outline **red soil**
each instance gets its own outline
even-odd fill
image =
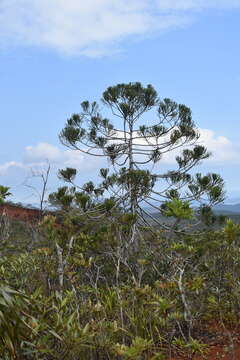
[[[205,354],[200,356],[196,355],[192,357],[182,356],[179,355],[171,358],[168,360],[229,360],[240,360],[240,327],[238,326],[233,329],[231,327],[228,329],[220,324],[216,323],[214,324],[208,324],[207,328],[211,334],[212,334],[213,338],[212,342],[208,344],[207,350]],[[207,338],[205,341],[203,340],[204,343],[207,343]]]
[[[4,203],[6,204],[0,205],[0,216],[5,214],[7,216],[12,219],[15,219],[23,221],[30,222],[38,221],[41,217],[41,211],[37,209],[33,209],[19,206],[14,204]]]
[[[228,345],[220,345],[210,346],[206,354],[206,355],[190,357],[189,358],[185,357],[177,356],[179,357],[172,357],[168,360],[189,360],[187,359],[196,360],[239,360],[240,358],[240,345],[238,344],[234,344],[234,348],[233,349]]]
[[[215,346],[210,348],[207,356],[206,357],[207,360],[217,360],[221,359],[226,360],[239,360],[240,358],[240,345],[236,344],[233,350],[231,347],[227,346]],[[196,357],[195,360],[205,359],[203,357]]]

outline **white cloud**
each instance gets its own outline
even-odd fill
[[[25,149],[25,154],[23,163],[16,163],[16,166],[34,167],[41,166],[47,161],[57,168],[71,167],[79,169],[79,171],[96,170],[101,167],[102,158],[95,158],[77,151],[67,149],[62,150],[56,146],[46,143],[41,143],[34,146],[27,146]],[[210,163],[227,165],[230,164],[240,164],[240,147],[233,143],[227,138],[209,129],[199,129],[200,137],[198,143],[205,146],[212,155],[208,160],[204,160]],[[163,157],[162,162],[166,164],[174,164],[176,155],[179,155],[179,150],[172,151],[174,152],[166,153]],[[13,167],[15,163],[14,161],[6,164],[12,164]]]
[[[89,159],[89,157],[77,151],[62,149],[49,143],[40,143],[34,146],[26,146],[24,150],[24,155],[22,161],[11,161],[0,164],[0,185],[10,186],[11,189],[16,201],[30,202],[38,204],[39,198],[39,190],[41,193],[42,185],[41,175],[46,173],[49,163],[50,165],[50,172],[47,189],[47,194],[55,191],[58,186],[62,186],[62,182],[59,181],[57,177],[58,170],[68,167],[76,168],[79,172],[80,177],[79,181],[84,183],[90,179],[95,178],[99,168],[104,167],[101,159],[97,158]]]
[[[211,154],[209,158],[205,160],[210,164],[218,164],[216,165],[224,164],[225,166],[230,164],[240,164],[240,147],[232,142],[224,136],[216,134],[215,132],[209,129],[203,129],[199,128],[198,131],[200,133],[200,137],[196,144],[202,145],[206,147]],[[164,153],[163,151],[161,162],[159,164],[171,165],[176,163],[176,156],[180,155],[184,147]],[[138,139],[137,142],[144,145],[148,143],[143,139]],[[169,135],[163,141],[169,141]],[[153,144],[155,143],[154,139],[149,139]],[[140,159],[144,160],[143,155]],[[187,149],[190,146],[186,146]]]
[[[201,137],[199,143],[205,145],[212,154],[212,156],[206,161],[210,162],[222,164],[240,164],[240,148],[234,144],[228,139],[226,137],[217,135],[214,131],[207,129],[201,129],[200,131]]]
[[[200,137],[197,143],[206,147],[208,151],[212,154],[208,159],[204,160],[203,164],[210,165],[224,166],[240,164],[240,147],[229,140],[225,137],[217,134],[213,131],[209,129],[199,129]],[[175,164],[175,158],[179,153],[179,149],[172,152],[167,153],[163,156],[162,163],[167,164]]]
[[[83,169],[84,171],[95,168],[95,160],[91,161],[88,161],[87,156],[82,153],[81,152],[67,149],[68,150],[63,150],[51,144],[45,143],[40,143],[35,146],[27,146],[25,149],[24,159],[23,160],[23,164],[28,167],[40,167],[49,162],[54,168],[73,167],[79,169]]]
[[[86,1],[76,0],[3,0],[0,9],[0,31],[2,40],[8,40],[17,44],[43,46],[55,49],[65,53],[77,53],[89,55],[101,55],[111,47],[112,48],[115,41],[123,39],[125,36],[130,35],[142,34],[158,28],[163,28],[174,25],[175,17],[170,15],[166,17],[158,18],[158,16],[152,15],[147,0],[90,0]]]
[[[212,154],[208,159],[204,160],[203,164],[210,165],[222,165],[226,166],[240,163],[240,148],[235,144],[225,137],[217,134],[213,131],[209,129],[199,129],[200,137],[197,143],[206,147],[208,151]],[[167,153],[163,156],[162,162],[166,164],[171,164],[175,163],[175,157],[180,154],[178,153],[182,150],[180,149],[175,150],[175,151]]]
[[[11,161],[1,164],[0,165],[0,175],[4,176],[11,172],[15,168],[22,169],[28,172],[32,169],[41,169],[49,162],[54,171],[60,168],[70,167],[77,168],[80,174],[88,172],[94,173],[92,172],[98,173],[98,169],[107,165],[103,162],[102,158],[97,158],[86,155],[78,151],[61,149],[51,144],[45,143],[40,143],[35,146],[26,146],[24,156],[22,162]],[[207,149],[213,154],[206,162],[210,165],[236,165],[240,164],[240,148],[225,137],[217,134],[213,131],[209,129],[200,129],[201,136],[199,142],[201,144],[207,147]],[[166,165],[170,165],[175,163],[175,156],[179,154],[178,150],[163,155],[162,163]]]
[[[7,163],[0,164],[0,176],[6,175],[12,168],[24,168],[24,166],[21,162],[11,161],[9,162],[5,162]]]
[[[160,9],[165,10],[178,10],[182,11],[187,10],[201,10],[205,8],[226,8],[239,7],[240,5],[240,1],[238,0],[158,0],[158,5]]]
[[[98,160],[94,158],[89,161],[88,155],[85,155],[80,152],[72,150],[63,150],[51,144],[45,143],[40,143],[35,146],[26,146],[22,162],[12,161],[6,162],[0,165],[0,175],[4,176],[11,172],[13,169],[17,169],[22,168],[27,174],[32,169],[37,171],[47,167],[48,162],[51,166],[52,170],[56,171],[60,168],[71,167],[84,171],[90,171],[94,170],[99,166],[96,166],[96,161],[100,163]]]
[[[46,143],[39,143],[38,145],[34,146],[27,146],[25,149],[24,161],[27,163],[35,163],[47,161],[55,163],[60,161],[62,156],[62,154],[59,148],[50,144]]]
[[[240,6],[240,0],[124,0],[40,0],[0,0],[0,44],[10,46],[14,45],[46,47],[67,54],[81,54],[91,56],[102,55],[117,50],[119,44],[129,36],[137,36],[172,28],[185,24],[189,21],[187,10],[192,10],[215,7],[215,8]]]
[[[97,177],[100,168],[109,166],[102,159],[88,156],[77,151],[62,149],[47,143],[41,143],[34,146],[26,146],[25,153],[22,161],[11,161],[0,164],[0,183],[11,187],[13,194],[20,200],[24,202],[36,202],[36,194],[31,192],[28,187],[25,188],[24,184],[30,183],[40,190],[42,185],[40,180],[36,178],[35,180],[31,177],[32,173],[39,174],[44,173],[47,167],[47,160],[51,165],[51,174],[48,188],[48,192],[54,191],[57,187],[62,185],[56,177],[57,170],[67,167],[77,168],[79,173],[79,183],[83,183],[90,180],[99,181]],[[221,173],[223,169],[227,170],[240,165],[240,148],[225,137],[217,134],[213,131],[208,129],[200,129],[201,137],[200,143],[206,146],[212,153],[212,157],[203,162],[203,172],[205,164],[209,172],[212,168],[216,171]],[[175,156],[180,153],[176,151],[165,155],[162,160],[156,168],[156,172],[165,170],[175,164]]]

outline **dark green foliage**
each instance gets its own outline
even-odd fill
[[[19,358],[22,354],[22,343],[27,340],[27,335],[32,329],[26,324],[27,316],[32,317],[26,314],[29,304],[28,298],[18,291],[16,291],[6,285],[0,285],[0,348],[3,352],[1,350],[1,355],[7,355],[3,358],[15,359]]]
[[[64,209],[66,210],[66,209],[70,208],[70,207],[72,203],[73,202],[75,189],[70,189],[66,186],[59,188],[58,191],[51,194],[50,193],[49,200],[51,204],[57,207],[60,206]]]
[[[58,174],[60,179],[63,179],[64,181],[71,182],[75,179],[77,171],[76,170],[76,169],[71,168],[67,168],[64,170],[59,170],[59,174]]]
[[[11,188],[7,187],[0,185],[0,205],[3,204],[4,200],[9,196],[12,194],[9,191],[9,189]]]

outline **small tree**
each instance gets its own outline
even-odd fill
[[[3,208],[3,211],[0,212],[0,254],[3,248],[5,247],[8,239],[10,235],[10,223],[8,217],[6,213]],[[8,196],[13,195],[9,192],[10,188],[8,187],[0,185],[0,206],[4,204],[5,201]]]
[[[4,203],[4,201],[7,197],[11,195],[11,192],[10,194],[9,189],[11,188],[7,187],[0,185],[0,205]]]
[[[47,202],[46,198],[47,198],[48,187],[47,189],[51,168],[51,164],[47,161],[45,168],[39,169],[31,169],[31,176],[28,176],[24,184],[27,187],[33,190],[35,194],[36,194],[39,201],[39,207],[41,215],[43,215],[45,208],[45,203]],[[38,187],[30,183],[28,183],[30,179],[33,180],[34,178],[40,180],[41,184],[40,190],[39,191]]]
[[[108,169],[101,169],[100,174],[103,179],[102,183],[96,188],[91,182],[81,190],[89,192],[90,183],[90,192],[97,194],[108,191],[116,203],[121,205],[135,217],[143,217],[146,205],[159,209],[157,202],[163,203],[170,200],[179,199],[179,204],[188,201],[198,201],[202,205],[206,203],[212,205],[223,200],[223,181],[218,174],[209,174],[203,177],[200,173],[195,176],[191,175],[190,170],[210,155],[204,146],[197,144],[200,135],[196,128],[192,118],[191,110],[186,106],[175,102],[167,98],[160,100],[156,91],[151,85],[144,87],[138,82],[134,83],[122,84],[107,88],[102,97],[102,103],[108,111],[106,118],[101,114],[99,105],[95,102],[84,101],[81,105],[82,110],[81,114],[74,114],[68,119],[64,128],[60,134],[60,142],[71,149],[83,152],[84,154],[108,159],[112,172]],[[176,151],[181,151],[176,157],[176,167],[161,174],[154,171],[154,166],[160,163],[166,154]],[[73,184],[76,173],[76,169],[68,168],[59,172],[61,178]],[[114,118],[114,122],[108,119],[111,113]],[[151,118],[155,115],[155,120],[148,121],[147,116]]]

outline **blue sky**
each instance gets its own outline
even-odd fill
[[[1,139],[0,162],[0,184],[11,186],[15,201],[34,201],[31,190],[22,184],[31,173],[31,169],[41,169],[47,158],[52,165],[52,173],[49,189],[53,191],[58,185],[55,175],[57,169],[66,166],[76,166],[79,170],[82,181],[95,178],[96,168],[100,165],[95,160],[87,159],[78,154],[66,150],[59,144],[58,133],[64,125],[66,119],[71,113],[80,111],[79,103],[86,99],[94,100],[99,98],[106,87],[121,82],[139,81],[145,84],[151,83],[158,91],[161,97],[170,97],[191,107],[194,119],[202,131],[202,140],[213,154],[212,158],[199,167],[196,171],[221,173],[226,182],[229,197],[240,197],[239,181],[240,173],[240,153],[239,148],[240,120],[239,94],[240,82],[240,43],[239,36],[240,0],[137,0],[89,0],[87,5],[81,0],[1,0],[0,5],[0,99]]]

